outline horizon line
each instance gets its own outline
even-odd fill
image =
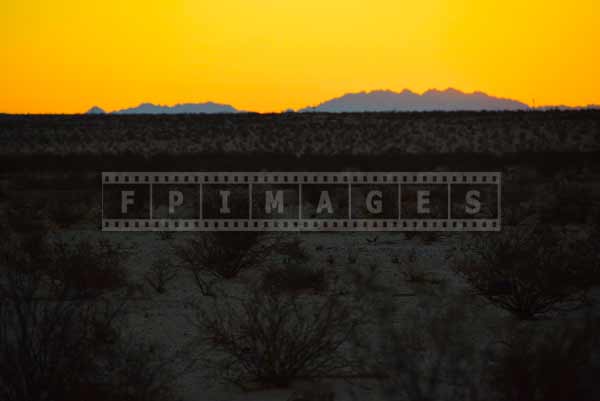
[[[325,103],[342,98],[349,95],[370,94],[381,92],[387,92],[400,95],[408,92],[417,96],[423,96],[428,93],[433,92],[445,93],[453,91],[465,95],[474,95],[481,94],[499,100],[506,100],[521,103],[531,110],[536,111],[564,109],[570,109],[575,110],[600,108],[600,102],[596,103],[570,105],[566,103],[539,105],[535,106],[535,97],[532,103],[509,97],[497,96],[481,90],[465,91],[450,86],[445,89],[431,88],[420,92],[405,88],[399,91],[382,88],[341,93],[341,95],[334,96],[319,103],[302,107],[295,109],[290,107],[277,110],[263,111],[245,110],[239,109],[231,103],[226,103],[212,100],[198,101],[196,102],[190,101],[171,103],[155,103],[147,101],[141,101],[137,105],[114,109],[109,111],[97,104],[92,105],[84,111],[76,112],[29,112],[15,113],[0,111],[0,115],[87,115],[91,109],[98,108],[104,112],[96,115],[109,114],[116,114],[121,111],[147,105],[172,108],[177,106],[190,105],[206,105],[210,104],[218,106],[228,106],[233,108],[236,112],[224,113],[170,113],[173,114],[241,114],[245,113],[258,114],[280,114],[294,112],[300,112],[303,110],[316,108]],[[463,110],[459,109],[455,110],[392,110],[370,111],[313,111],[325,113],[396,112],[484,112],[496,112],[505,110]],[[130,113],[133,114],[168,114],[166,113]]]

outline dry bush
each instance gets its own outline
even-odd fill
[[[151,267],[144,277],[151,287],[157,292],[161,294],[166,292],[168,283],[172,281],[177,275],[176,267],[170,259],[165,257],[161,257],[153,262]]]
[[[186,240],[184,244],[178,244],[174,246],[175,254],[180,260],[180,267],[192,273],[197,284],[203,295],[213,295],[213,286],[217,280],[234,278],[243,270],[255,267],[264,262],[276,246],[261,232],[211,232]]]
[[[138,352],[137,362],[133,364],[129,353],[123,350],[122,321],[125,303],[113,294],[110,298],[101,294],[94,297],[73,297],[62,287],[55,285],[47,273],[48,264],[54,263],[53,247],[44,243],[44,236],[39,235],[28,238],[10,237],[4,239],[0,254],[0,399],[7,401],[115,401],[158,401],[169,400],[158,373],[150,374],[156,367],[150,362],[149,354]],[[161,369],[161,373],[168,376],[166,369]],[[111,369],[120,365],[123,369]]]
[[[502,232],[470,237],[455,249],[451,259],[452,268],[467,280],[474,291],[491,303],[508,311],[520,319],[534,319],[546,313],[576,308],[582,305],[591,286],[598,285],[600,274],[596,253],[595,242],[590,239],[571,238],[549,227],[544,227],[533,222],[512,228],[505,227]]]
[[[485,384],[480,374],[482,359],[477,345],[472,338],[477,322],[474,315],[467,309],[463,299],[443,300],[439,298],[433,298],[426,302],[401,313],[401,319],[391,319],[397,312],[393,305],[387,311],[379,316],[381,320],[377,326],[380,337],[377,341],[378,347],[369,354],[365,363],[378,364],[377,368],[386,379],[384,383],[386,399],[409,401],[439,400],[473,401],[487,399],[481,395],[485,390]]]
[[[361,322],[348,307],[329,297],[310,297],[289,293],[265,293],[259,289],[252,289],[247,297],[241,299],[223,298],[216,300],[210,305],[197,305],[198,313],[195,321],[198,331],[198,343],[204,364],[215,380],[233,383],[243,388],[258,387],[286,386],[295,378],[312,378],[347,373],[356,367],[355,361],[344,352]]]
[[[3,248],[0,266],[0,313],[2,317],[0,321],[0,393],[5,400],[69,400],[70,391],[81,384],[94,369],[95,360],[103,353],[105,344],[101,341],[103,336],[98,332],[113,324],[114,313],[107,313],[112,304],[102,302],[98,299],[64,300],[62,291],[55,291],[44,271],[52,257],[44,252],[45,246],[41,237],[24,240],[12,238],[10,245]]]

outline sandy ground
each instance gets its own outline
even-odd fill
[[[343,278],[350,268],[366,270],[375,265],[380,272],[378,282],[388,288],[400,311],[428,300],[428,290],[447,295],[449,301],[465,292],[466,286],[448,267],[445,257],[448,249],[459,238],[459,234],[451,234],[442,236],[432,243],[426,244],[417,238],[409,240],[401,233],[289,233],[290,239],[297,235],[310,255],[309,264],[326,266],[332,274]],[[196,332],[190,320],[194,316],[192,308],[186,306],[190,301],[203,302],[190,273],[181,271],[173,281],[169,283],[167,293],[159,294],[146,283],[143,277],[157,257],[172,257],[171,248],[173,242],[182,241],[193,233],[174,233],[172,240],[161,239],[159,233],[123,233],[103,232],[91,227],[81,227],[63,234],[68,237],[97,239],[104,238],[133,246],[134,251],[127,263],[131,282],[143,285],[143,291],[130,298],[128,304],[128,325],[134,334],[143,340],[160,344],[166,353],[175,352],[190,342]],[[210,388],[201,371],[194,371],[178,379],[176,387],[182,401],[208,400],[221,401],[286,401],[294,391],[300,388],[315,385],[299,382],[287,389],[268,390],[245,392],[232,386],[221,385]],[[364,401],[385,399],[381,383],[371,378],[351,381],[326,379],[322,385],[331,387],[335,392],[335,401],[358,400]],[[420,268],[430,271],[442,284],[419,286],[406,282],[400,265],[394,262],[394,257],[404,257],[414,247],[422,262]],[[481,313],[496,319],[506,317],[502,311],[481,305]],[[248,279],[252,272],[245,272],[226,285],[233,287]],[[485,333],[474,327],[473,341],[484,341]],[[355,264],[348,264],[348,253],[354,253],[358,259]],[[398,323],[403,323],[399,314]]]

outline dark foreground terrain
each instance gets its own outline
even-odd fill
[[[600,175],[600,112],[594,111],[498,113],[412,113],[131,116],[0,116],[0,401],[70,401],[265,400],[274,401],[386,400],[433,401],[594,401],[600,399]],[[100,175],[102,171],[502,171],[502,231],[494,233],[167,233],[113,233],[100,231]]]

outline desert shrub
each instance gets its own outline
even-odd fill
[[[47,263],[53,264],[54,256],[52,247],[44,245],[43,238],[6,238],[0,249],[0,399],[8,401],[108,401],[169,400],[163,379],[169,375],[163,363],[159,363],[144,349],[129,351],[123,348],[124,340],[122,329],[125,303],[113,294],[109,297],[100,296],[71,298],[63,289],[54,285],[53,280],[47,273]]]
[[[54,290],[60,292],[63,297],[94,297],[108,291],[124,287],[127,283],[127,272],[124,266],[124,260],[128,253],[128,249],[121,245],[107,240],[101,240],[94,242],[87,240],[81,240],[72,244],[62,240],[58,240],[50,243],[50,252],[51,262],[48,267],[47,274],[51,277]]]
[[[67,301],[57,292],[52,291],[42,267],[51,257],[38,254],[28,254],[25,250],[31,246],[13,240],[9,249],[3,248],[0,269],[0,362],[0,394],[4,400],[68,400],[67,394],[93,371],[96,358],[103,352],[104,346],[97,330],[112,325],[112,320],[101,320],[115,315],[106,312],[111,303],[102,303],[99,299],[89,300]]]
[[[540,323],[519,326],[512,328],[506,338],[500,339],[490,351],[489,378],[493,388],[501,400],[520,401],[563,401],[574,400],[589,401],[598,399],[600,395],[600,387],[597,382],[597,378],[600,373],[600,320],[589,317],[582,320],[553,322],[540,328]]]
[[[377,326],[380,338],[375,349],[366,355],[365,364],[375,364],[385,379],[383,383],[388,400],[420,401],[425,400],[442,400],[473,401],[487,399],[481,395],[486,390],[481,371],[482,360],[477,343],[472,340],[474,332],[478,326],[477,317],[467,307],[463,299],[455,299],[449,302],[440,298],[433,298],[428,301],[398,312],[392,304],[386,312],[379,315],[380,321]],[[396,318],[400,312],[401,319]]]
[[[151,267],[144,277],[150,286],[158,293],[165,293],[167,284],[173,280],[177,275],[176,267],[170,259],[165,257],[161,257],[153,262]]]
[[[526,224],[511,228],[505,227],[502,232],[470,237],[455,249],[451,260],[452,268],[463,277],[475,292],[493,304],[510,312],[520,319],[533,319],[543,314],[581,306],[590,287],[598,283],[599,271],[595,248],[595,242],[590,239],[569,238],[562,233],[531,221],[531,224]]]
[[[213,305],[197,305],[198,313],[195,322],[198,329],[198,342],[205,366],[212,374],[214,379],[233,383],[244,388],[253,387],[286,386],[295,378],[314,378],[327,375],[347,373],[355,368],[355,361],[343,351],[350,346],[351,339],[360,324],[360,318],[348,307],[330,297],[310,297],[281,292],[269,293],[254,289],[248,296],[240,299],[226,298],[215,299]]]
[[[311,267],[299,264],[286,264],[282,266],[271,266],[266,269],[262,276],[262,288],[267,291],[271,292],[286,291],[290,292],[310,290],[308,291],[322,292],[327,289],[327,281],[326,272],[323,267]]]
[[[178,244],[174,246],[175,254],[180,260],[180,266],[193,274],[196,283],[203,294],[210,295],[215,282],[220,279],[230,279],[237,276],[242,270],[254,267],[262,263],[273,250],[274,246],[262,232],[211,232],[186,240],[184,244]]]

